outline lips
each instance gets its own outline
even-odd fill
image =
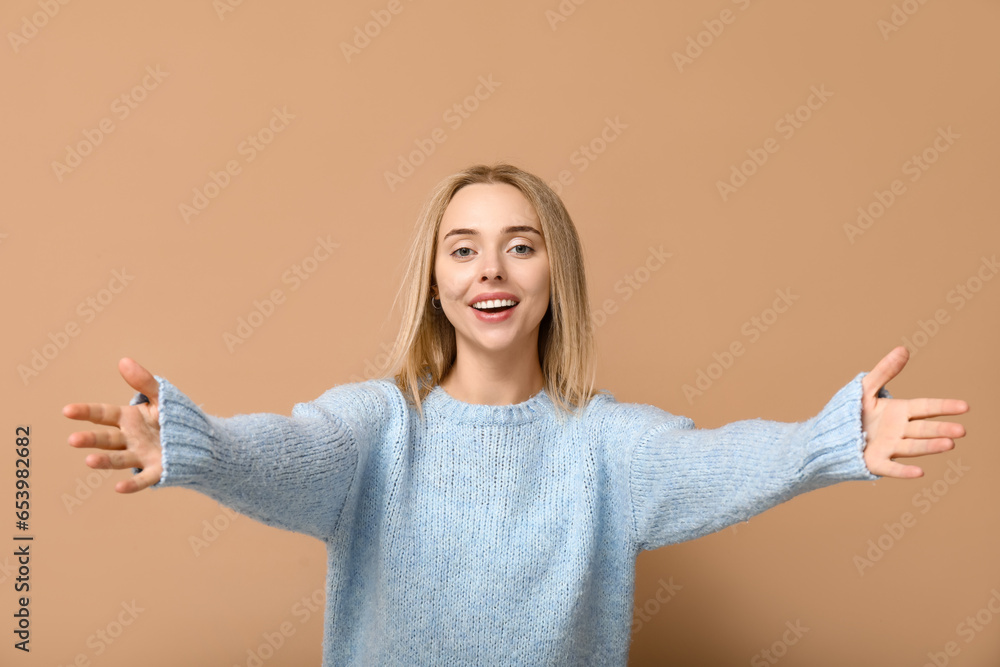
[[[477,295],[469,304],[470,306],[482,301],[495,300],[510,300],[516,302],[520,301],[515,295],[504,292],[488,292]]]
[[[517,303],[513,306],[509,306],[496,309],[486,310],[482,310],[469,306],[475,313],[476,317],[481,321],[491,323],[501,322],[511,317],[513,311],[517,308]]]
[[[489,313],[493,313],[502,312],[514,308],[518,304],[514,304],[513,306],[506,305],[490,308],[477,308],[474,306],[470,306],[479,312]]]

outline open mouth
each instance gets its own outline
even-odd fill
[[[472,307],[481,312],[490,313],[497,313],[514,308],[516,304],[514,305],[508,305],[490,308],[478,308]]]

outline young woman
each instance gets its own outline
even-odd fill
[[[118,365],[123,378],[137,393],[128,405],[69,404],[63,415],[118,429],[70,434],[69,445],[101,449],[85,459],[90,468],[134,468],[137,474],[116,484],[119,493],[171,486],[189,487],[268,524],[323,539],[329,551],[323,665],[436,665],[441,664],[626,665],[629,644],[636,555],[641,551],[696,538],[743,520],[807,491],[843,481],[920,477],[922,469],[892,460],[949,451],[966,432],[959,423],[922,421],[928,417],[965,413],[969,405],[954,399],[894,399],[883,387],[909,359],[905,347],[896,347],[868,373],[860,373],[838,391],[817,415],[800,424],[747,419],[708,431],[651,405],[620,403],[607,391],[596,391],[593,337],[581,247],[574,225],[557,195],[538,178],[511,165],[473,166],[442,181],[421,212],[402,289],[403,321],[389,367],[399,372],[377,379],[335,386],[311,402],[295,404],[291,416],[252,414],[221,418],[206,414],[169,382],[126,357]]]

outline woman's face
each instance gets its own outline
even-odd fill
[[[443,216],[438,233],[434,275],[443,312],[455,329],[459,355],[463,349],[493,352],[519,352],[536,354],[539,325],[549,306],[549,263],[538,217],[530,203],[516,187],[505,183],[489,184],[477,183],[462,187],[453,197]],[[499,298],[511,299],[518,304],[494,316],[471,307],[483,295],[498,292],[508,295]]]

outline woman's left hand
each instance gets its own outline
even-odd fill
[[[927,417],[963,414],[970,408],[966,402],[958,399],[898,399],[877,397],[879,390],[902,370],[909,358],[907,347],[899,346],[888,353],[862,380],[862,428],[867,434],[867,445],[864,451],[864,461],[869,471],[875,475],[900,478],[917,478],[925,475],[921,467],[895,462],[893,457],[913,457],[949,451],[955,447],[954,438],[965,437],[965,429],[961,424],[952,422],[924,421]]]

